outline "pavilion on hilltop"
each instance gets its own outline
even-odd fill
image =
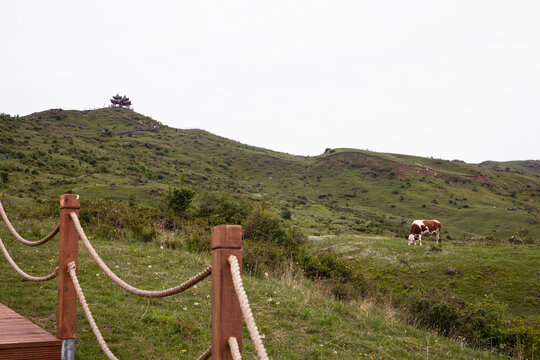
[[[112,105],[110,106],[114,107],[127,108],[129,109],[130,108],[132,104],[129,98],[124,95],[123,97],[116,94],[116,95],[111,98],[113,99],[110,99]]]

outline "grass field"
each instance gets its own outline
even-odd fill
[[[0,114],[0,199],[18,227],[29,238],[43,237],[55,224],[52,218],[60,193],[79,193],[84,206],[104,205],[99,200],[119,204],[117,208],[100,207],[94,215],[93,239],[98,249],[120,275],[142,288],[157,288],[176,284],[211,263],[208,253],[185,253],[190,241],[204,242],[210,226],[228,217],[245,226],[246,216],[236,216],[260,206],[279,219],[279,231],[290,228],[305,236],[330,235],[303,244],[293,271],[283,264],[268,279],[246,276],[246,286],[272,359],[416,359],[435,358],[458,359],[505,358],[509,345],[498,345],[499,355],[472,350],[456,332],[453,340],[428,330],[417,312],[405,307],[406,301],[427,300],[433,305],[440,301],[458,308],[475,304],[477,311],[484,305],[497,310],[506,322],[524,321],[526,336],[538,334],[540,303],[540,262],[538,212],[540,201],[540,162],[536,160],[467,164],[463,162],[348,149],[327,149],[316,157],[295,156],[243,144],[196,129],[173,129],[143,115],[128,110],[107,108],[91,111],[53,109],[21,117]],[[122,293],[106,280],[81,248],[81,283],[111,348],[122,358],[195,358],[209,345],[209,283],[201,284],[197,289],[166,300],[142,300]],[[22,280],[1,261],[0,301],[54,333],[57,281],[37,286]],[[13,242],[2,225],[0,234],[23,268],[42,275],[54,268],[58,252],[54,242],[39,248],[24,248]],[[157,225],[133,218],[167,209],[170,190],[184,187],[196,193],[190,207],[174,218],[178,232],[173,234],[165,221]],[[407,247],[405,238],[413,219],[439,219],[443,224],[442,247],[431,246],[434,240],[427,237],[423,247]],[[100,358],[100,352],[85,320],[81,320],[77,347],[79,359]],[[303,277],[302,270],[329,264],[316,262],[329,252],[330,269],[321,269],[342,278]],[[157,238],[145,243],[134,240],[138,229]],[[218,196],[207,214],[200,215],[210,193]],[[364,282],[346,282],[348,273],[357,274]],[[111,218],[122,223],[121,235],[116,234]],[[526,357],[520,348],[511,350],[516,359]],[[356,285],[364,287],[364,293],[350,291]],[[333,271],[333,266],[342,266],[343,274]],[[123,211],[126,219],[119,219],[117,211]],[[247,354],[253,350],[246,340]],[[99,234],[107,233],[117,240]]]
[[[382,309],[369,302],[358,301],[340,302],[328,297],[315,283],[291,273],[281,279],[244,277],[245,285],[256,321],[264,338],[264,343],[272,359],[495,359],[505,357],[471,349],[458,341],[403,323],[391,308]],[[80,248],[79,278],[89,305],[112,351],[121,359],[194,359],[206,349],[210,342],[210,282],[206,280],[193,289],[169,298],[150,300],[127,294],[111,283],[93,262],[85,250]],[[141,288],[158,289],[175,285],[201,270],[211,262],[209,257],[161,247],[159,243],[114,242],[93,238],[95,247],[112,269],[129,282]],[[41,284],[24,281],[4,261],[0,261],[0,301],[49,331],[55,333],[57,293],[56,280]],[[24,247],[16,241],[6,240],[10,237],[2,228],[2,238],[20,267],[33,274],[49,273],[57,263],[57,240],[35,249]],[[76,349],[76,359],[105,359],[80,308]],[[255,356],[247,331],[244,331],[244,354],[249,358]],[[53,220],[44,225],[54,226]]]
[[[368,280],[375,283],[377,287],[396,297],[412,293],[421,296],[448,298],[458,298],[466,302],[472,302],[479,298],[490,296],[496,301],[506,305],[508,318],[539,321],[540,298],[538,291],[540,287],[540,248],[539,244],[521,245],[505,243],[464,240],[443,241],[441,248],[437,247],[434,238],[424,237],[423,246],[407,246],[407,239],[379,236],[361,236],[343,235],[334,237],[324,237],[310,242],[311,251],[319,252],[331,249],[346,259],[355,267],[359,268]]]

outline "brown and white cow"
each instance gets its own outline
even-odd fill
[[[437,244],[440,244],[440,237],[441,223],[437,220],[414,220],[412,224],[408,238],[408,246],[416,245],[416,240],[418,239],[421,247],[422,245],[422,235],[431,235],[435,234],[437,242]]]

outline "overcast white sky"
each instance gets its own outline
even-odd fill
[[[1,0],[0,7],[0,112],[23,115],[52,108],[81,109],[101,107],[116,93],[130,97],[136,111],[176,128],[200,128],[240,142],[298,155],[319,155],[326,148],[345,147],[468,161],[540,159],[540,0],[433,1],[247,0],[210,1],[35,1]]]

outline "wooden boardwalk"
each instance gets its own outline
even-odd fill
[[[38,360],[59,360],[61,355],[62,341],[29,321],[4,305],[0,303],[0,360]]]

